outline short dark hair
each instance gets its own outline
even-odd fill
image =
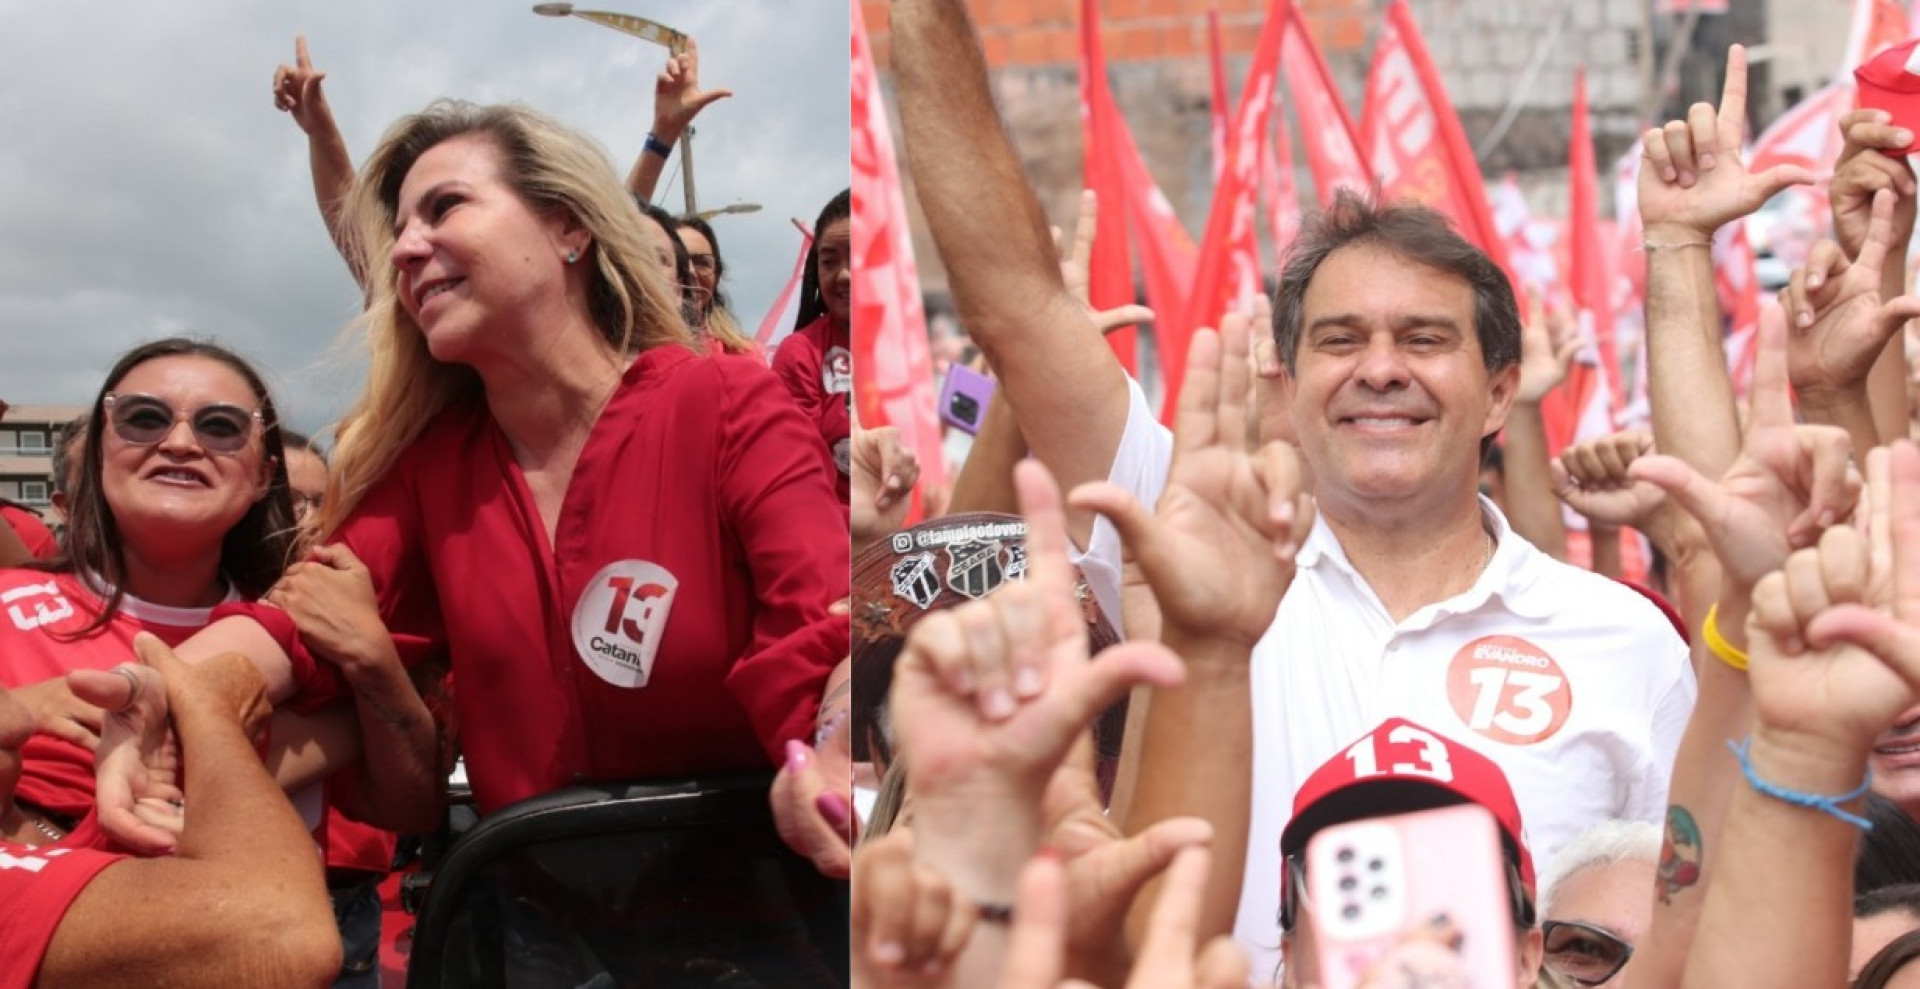
[[[1920,884],[1920,822],[1916,822],[1899,803],[1877,793],[1868,793],[1863,815],[1874,824],[1864,835],[1855,860],[1854,883],[1856,893],[1864,895],[1881,888]],[[1912,911],[1920,918],[1920,903]]]
[[[676,233],[682,222],[668,211],[636,195],[634,199],[636,205],[644,216],[656,223],[666,234],[675,256],[676,293],[680,301],[681,315],[689,324],[699,322],[690,291],[693,284],[690,255]]]
[[[1285,255],[1276,292],[1272,328],[1278,351],[1290,374],[1296,370],[1297,349],[1303,331],[1305,294],[1320,266],[1337,250],[1351,246],[1371,246],[1466,282],[1475,296],[1474,324],[1486,368],[1493,373],[1520,362],[1521,320],[1512,286],[1506,274],[1489,256],[1455,232],[1444,215],[1428,207],[1403,203],[1389,203],[1341,189],[1327,207],[1310,215]]]
[[[1855,895],[1852,915],[1857,919],[1865,919],[1897,911],[1904,912],[1914,917],[1920,924],[1920,882],[1885,886]]]

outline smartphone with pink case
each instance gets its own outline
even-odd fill
[[[1516,985],[1515,934],[1506,863],[1495,818],[1481,806],[1468,804],[1330,826],[1314,835],[1306,848],[1306,889],[1320,989],[1357,989],[1362,986],[1428,985],[1499,989]]]

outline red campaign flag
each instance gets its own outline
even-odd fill
[[[1555,297],[1561,290],[1560,264],[1556,253],[1561,239],[1560,223],[1554,220],[1534,217],[1514,174],[1508,173],[1491,192],[1490,205],[1497,232],[1506,246],[1512,263],[1529,295],[1545,298]]]
[[[1221,315],[1231,309],[1246,311],[1259,287],[1260,266],[1255,229],[1255,202],[1262,150],[1271,123],[1286,0],[1275,0],[1260,36],[1227,141],[1227,165],[1217,183],[1183,323],[1177,328],[1183,344],[1180,353],[1163,352],[1166,385],[1163,395],[1162,420],[1171,422],[1183,379],[1185,358],[1184,342],[1197,327],[1216,325]]]
[[[1622,390],[1617,385],[1619,364],[1616,348],[1611,279],[1599,227],[1600,219],[1597,166],[1591,138],[1584,69],[1576,70],[1569,158],[1569,288],[1578,318],[1579,332],[1589,343],[1590,351],[1583,354],[1559,392],[1567,403],[1570,421],[1548,422],[1548,452],[1556,454],[1570,443],[1595,439],[1612,432]]]
[[[1298,7],[1288,3],[1285,19],[1281,60],[1287,91],[1297,116],[1307,162],[1315,184],[1318,203],[1330,203],[1337,188],[1345,187],[1364,194],[1373,185],[1372,172],[1354,127],[1325,62]]]
[[[1361,132],[1374,172],[1389,199],[1411,201],[1435,208],[1452,220],[1463,237],[1489,255],[1508,274],[1518,296],[1522,292],[1493,223],[1479,167],[1436,70],[1425,49],[1406,0],[1392,0],[1369,74]]]
[[[806,259],[812,243],[812,231],[800,220],[796,218],[791,220],[799,231],[801,238],[798,254],[789,278],[773,302],[756,332],[756,342],[763,354],[772,355],[786,336],[791,333],[798,315],[799,289],[802,284]]]
[[[1809,169],[1815,176],[1814,184],[1790,187],[1786,192],[1800,201],[1800,208],[1809,215],[1821,218],[1821,226],[1825,227],[1829,209],[1826,189],[1844,144],[1838,125],[1839,118],[1854,107],[1856,96],[1849,73],[1844,79],[1830,84],[1784,112],[1770,124],[1754,144],[1748,167],[1750,172],[1759,173],[1781,164],[1794,164]]]
[[[922,484],[936,486],[946,482],[926,326],[894,150],[858,0],[851,0],[852,196],[852,246],[854,257],[854,305],[852,325],[856,409],[863,426],[894,425],[919,459]]]
[[[1266,206],[1271,237],[1276,253],[1283,257],[1300,229],[1302,217],[1295,181],[1291,145],[1283,118],[1277,116],[1267,144],[1263,149],[1260,188],[1260,195]]]
[[[1214,178],[1217,190],[1228,163],[1229,121],[1233,116],[1226,90],[1226,80],[1217,8],[1209,10],[1209,34],[1213,93],[1214,161]],[[1234,242],[1231,247],[1230,295],[1233,308],[1250,311],[1252,299],[1262,291],[1257,229],[1249,216],[1249,222],[1236,224],[1233,230]],[[1250,208],[1256,194],[1269,178],[1268,163],[1269,149],[1262,147],[1254,178],[1243,190]]]
[[[1103,311],[1136,302],[1127,244],[1126,176],[1121,160],[1120,138],[1113,132],[1117,115],[1095,109],[1101,103],[1110,103],[1096,0],[1083,0],[1081,28],[1081,106],[1083,129],[1084,187],[1095,191],[1098,209],[1095,235],[1089,265],[1089,300],[1095,309]],[[1108,334],[1106,340],[1129,375],[1137,375],[1137,330],[1131,327]]]

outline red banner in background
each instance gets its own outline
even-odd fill
[[[1267,146],[1263,150],[1260,190],[1261,198],[1266,206],[1270,232],[1277,258],[1283,258],[1301,226],[1301,209],[1296,188],[1291,147],[1284,118],[1276,116]]]
[[[1286,0],[1275,0],[1264,24],[1227,140],[1227,162],[1215,190],[1183,324],[1177,327],[1183,346],[1176,355],[1169,344],[1162,352],[1166,374],[1162,410],[1163,421],[1171,421],[1183,379],[1185,358],[1184,342],[1197,327],[1214,326],[1229,308],[1246,311],[1259,289],[1260,265],[1255,228],[1255,198],[1276,86],[1281,36],[1285,20]]]
[[[1462,236],[1488,254],[1508,274],[1518,296],[1522,292],[1493,223],[1480,170],[1405,0],[1392,0],[1369,74],[1360,134],[1375,173],[1388,199],[1413,201],[1435,208],[1452,219]]]
[[[1083,0],[1080,59],[1085,188],[1095,191],[1098,208],[1096,231],[1089,267],[1089,299],[1096,310],[1106,310],[1136,302],[1127,242],[1126,173],[1120,157],[1120,141],[1114,131],[1118,114],[1099,109],[1101,104],[1111,104],[1111,95],[1107,90],[1104,56],[1100,38],[1096,0]],[[1130,375],[1137,375],[1137,330],[1130,327],[1107,335],[1107,343]]]
[[[1207,12],[1208,45],[1210,68],[1211,102],[1210,134],[1213,176],[1215,183],[1219,181],[1226,165],[1228,128],[1231,106],[1228,100],[1218,9],[1217,4],[1211,4]]]
[[[1617,383],[1619,369],[1611,294],[1612,285],[1599,228],[1598,172],[1591,138],[1584,70],[1576,70],[1569,155],[1569,287],[1581,334],[1588,342],[1556,396],[1566,404],[1561,411],[1566,418],[1558,423],[1549,417],[1547,434],[1549,453],[1556,455],[1570,443],[1598,438],[1612,432],[1622,392]]]
[[[1290,3],[1286,7],[1281,59],[1287,92],[1299,124],[1308,166],[1314,178],[1316,201],[1322,204],[1330,202],[1336,189],[1344,187],[1363,193],[1373,186],[1372,173],[1354,127],[1323,58],[1297,6]]]
[[[771,356],[793,329],[798,315],[799,290],[803,283],[805,263],[812,244],[812,231],[797,218],[792,220],[801,235],[799,251],[790,276],[763,319],[756,334],[756,342],[762,353]]]
[[[895,154],[858,0],[851,0],[852,191],[852,246],[854,257],[854,301],[852,335],[858,417],[863,426],[894,425],[919,459],[922,485],[944,485],[945,473],[926,325]]]
[[[1756,269],[1756,257],[1747,235],[1747,222],[1743,219],[1726,225],[1716,232],[1713,245],[1715,282],[1720,308],[1727,318],[1727,329],[1722,344],[1735,397],[1745,397],[1750,383],[1756,351],[1757,334],[1762,303]]]

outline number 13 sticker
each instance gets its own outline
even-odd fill
[[[1469,728],[1489,739],[1509,744],[1528,745],[1547,740],[1562,728],[1570,713],[1573,695],[1564,672],[1548,653],[1524,639],[1510,636],[1486,636],[1467,643],[1455,655],[1448,670],[1447,691],[1455,712]]]

